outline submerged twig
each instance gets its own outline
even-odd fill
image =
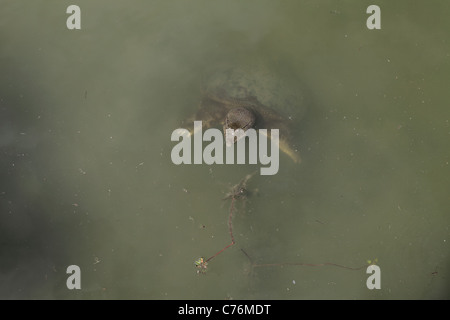
[[[223,200],[231,199],[231,201],[228,219],[228,225],[231,243],[223,248],[218,252],[206,260],[207,263],[209,261],[236,243],[233,233],[233,226],[232,222],[235,205],[235,201],[239,199],[246,199],[248,192],[247,187],[247,183],[250,179],[256,172],[256,171],[252,173],[245,176],[239,183],[232,187],[230,192],[226,196]]]
[[[255,172],[247,175],[237,184],[232,187],[230,192],[222,199],[225,200],[231,199],[230,208],[228,218],[228,228],[231,242],[215,254],[207,259],[200,258],[195,261],[196,268],[198,273],[205,273],[207,268],[208,262],[210,261],[224,251],[232,246],[236,243],[233,233],[233,226],[232,222],[235,209],[235,200],[245,199],[249,193],[247,189],[247,183],[250,179],[256,172]]]
[[[314,264],[312,263],[303,263],[291,262],[269,263],[254,263],[253,259],[250,256],[244,249],[240,249],[248,259],[250,261],[252,269],[254,268],[261,267],[275,267],[296,266],[317,267],[321,267],[328,266],[337,267],[349,270],[355,271],[360,270],[369,266],[369,265],[376,264],[377,260],[376,258],[373,262],[369,260],[368,259],[367,263],[359,267],[351,267],[334,263],[327,262]]]
[[[200,258],[195,261],[195,265],[197,269],[197,273],[205,273],[209,262],[223,252],[229,248],[236,244],[233,232],[233,218],[236,206],[236,200],[246,200],[248,195],[250,194],[247,188],[247,183],[257,171],[247,175],[237,184],[232,187],[229,193],[227,193],[223,200],[231,199],[231,202],[228,217],[228,229],[231,242],[216,253],[207,259],[203,258]],[[312,263],[289,262],[259,263],[255,263],[249,254],[245,250],[241,248],[241,252],[247,257],[251,264],[251,269],[262,267],[279,267],[294,266],[317,267],[321,267],[328,266],[341,268],[354,271],[360,270],[376,263],[377,259],[371,261],[369,259],[365,265],[358,267],[351,267],[334,263],[328,262],[314,264]]]

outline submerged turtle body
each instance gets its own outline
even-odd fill
[[[279,129],[279,148],[285,153],[296,163],[300,162],[300,157],[295,144],[293,133],[295,126],[305,113],[305,106],[300,84],[292,78],[287,79],[280,76],[264,67],[252,65],[244,68],[221,68],[210,74],[204,81],[202,89],[203,94],[199,109],[193,120],[202,120],[205,127],[209,127],[218,125],[223,126],[224,130],[228,128],[246,130],[250,128],[259,129],[267,129],[269,134],[271,129]]]

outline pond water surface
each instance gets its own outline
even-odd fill
[[[66,29],[68,1],[0,1],[0,298],[117,299],[449,299],[450,241],[450,117],[448,85],[450,81],[449,2],[376,1],[381,9],[381,30],[366,29],[368,1],[76,1],[81,9],[81,30]],[[245,64],[257,60],[267,61],[270,67],[296,74],[301,79],[307,111],[294,130],[302,161],[300,165],[281,154],[279,172],[272,176],[254,175],[247,183],[252,194],[245,203],[237,202],[232,223],[236,243],[209,261],[206,274],[197,274],[193,261],[201,257],[209,258],[231,242],[228,225],[230,202],[222,200],[230,188],[261,165],[174,165],[171,160],[171,132],[198,109],[205,72],[217,65]],[[368,290],[366,264],[375,260],[381,271],[381,290]],[[77,264],[81,270],[82,290],[68,291],[66,267]]]

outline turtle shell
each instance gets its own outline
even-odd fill
[[[306,104],[301,81],[298,78],[291,70],[270,68],[266,65],[259,63],[253,63],[242,66],[236,67],[221,66],[203,78],[202,90],[204,94],[217,100],[222,99],[229,101],[235,99],[242,105],[242,101],[249,100],[249,104],[256,100],[263,106],[272,109],[284,117],[286,121],[293,122],[301,120],[304,116],[306,112]]]

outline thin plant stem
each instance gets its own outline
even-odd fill
[[[252,258],[242,249],[241,250],[251,263],[252,268],[261,267],[274,267],[295,266],[320,267],[327,266],[332,266],[355,271],[360,270],[367,267],[367,266],[371,264],[366,264],[362,266],[358,267],[351,267],[334,263],[327,262],[315,264],[311,263],[294,263],[290,262],[272,263],[254,263]]]
[[[221,253],[227,249],[235,244],[235,240],[233,234],[232,225],[232,221],[234,208],[234,204],[236,197],[233,195],[231,198],[231,202],[229,214],[228,223],[229,232],[231,240],[231,243],[226,246],[218,252],[206,260],[206,262],[208,262]]]

